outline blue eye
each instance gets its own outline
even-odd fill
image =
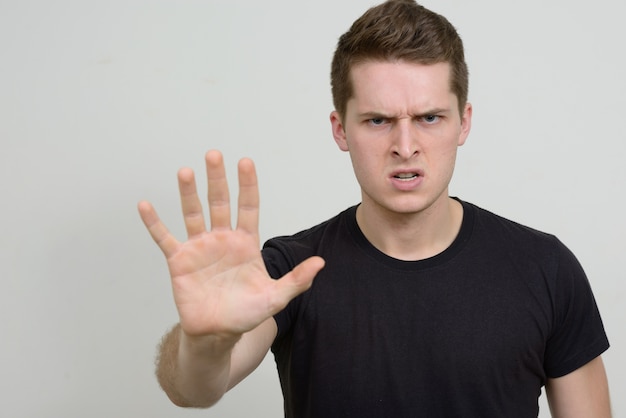
[[[381,125],[385,123],[385,119],[383,118],[373,118],[368,121],[373,125],[377,125],[375,126]]]
[[[435,123],[439,120],[439,116],[435,115],[427,115],[423,117],[424,122],[428,123],[426,124],[431,124]]]

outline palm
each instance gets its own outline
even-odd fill
[[[223,232],[206,232],[182,244],[178,252],[168,258],[175,300],[183,328],[190,334],[225,333],[243,333],[258,325],[258,321],[271,315],[268,300],[274,282],[267,274],[255,239],[239,231],[227,231]]]
[[[209,210],[211,221],[211,231],[206,230],[202,207],[196,191],[194,176],[191,170],[180,170],[179,175],[179,186],[184,218],[189,240],[179,243],[164,226],[149,203],[143,201],[139,206],[141,217],[153,238],[166,256],[172,280],[173,293],[183,330],[190,335],[205,335],[210,334],[239,335],[252,329],[282,308],[292,298],[309,286],[313,277],[324,263],[318,258],[308,260],[277,282],[269,277],[259,250],[258,225],[258,190],[253,163],[244,159],[239,166],[240,186],[237,229],[231,229],[229,196],[221,154],[209,151],[206,158],[209,189]]]

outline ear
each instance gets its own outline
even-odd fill
[[[348,146],[344,126],[342,122],[341,117],[337,111],[333,111],[330,115],[330,119],[333,137],[340,150],[344,151],[348,151]]]
[[[469,134],[471,129],[472,111],[472,106],[470,103],[466,103],[463,113],[461,116],[461,130],[458,141],[458,147],[464,144]]]

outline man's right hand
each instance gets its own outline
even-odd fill
[[[205,155],[208,184],[208,200],[211,229],[207,231],[202,207],[197,192],[193,170],[181,169],[178,174],[179,187],[183,215],[188,237],[188,241],[180,242],[172,235],[161,221],[150,203],[143,201],[138,204],[140,215],[151,236],[166,257],[171,277],[174,298],[179,315],[182,331],[189,337],[213,336],[235,341],[284,308],[290,300],[310,287],[314,277],[325,263],[320,257],[310,257],[279,280],[272,279],[267,272],[261,255],[258,231],[259,199],[257,179],[253,161],[244,158],[238,164],[239,184],[238,215],[236,228],[232,229],[229,193],[222,154],[217,151],[210,151]]]

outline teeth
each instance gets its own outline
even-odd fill
[[[395,176],[393,177],[400,179],[411,179],[418,176],[414,173],[403,173]]]

